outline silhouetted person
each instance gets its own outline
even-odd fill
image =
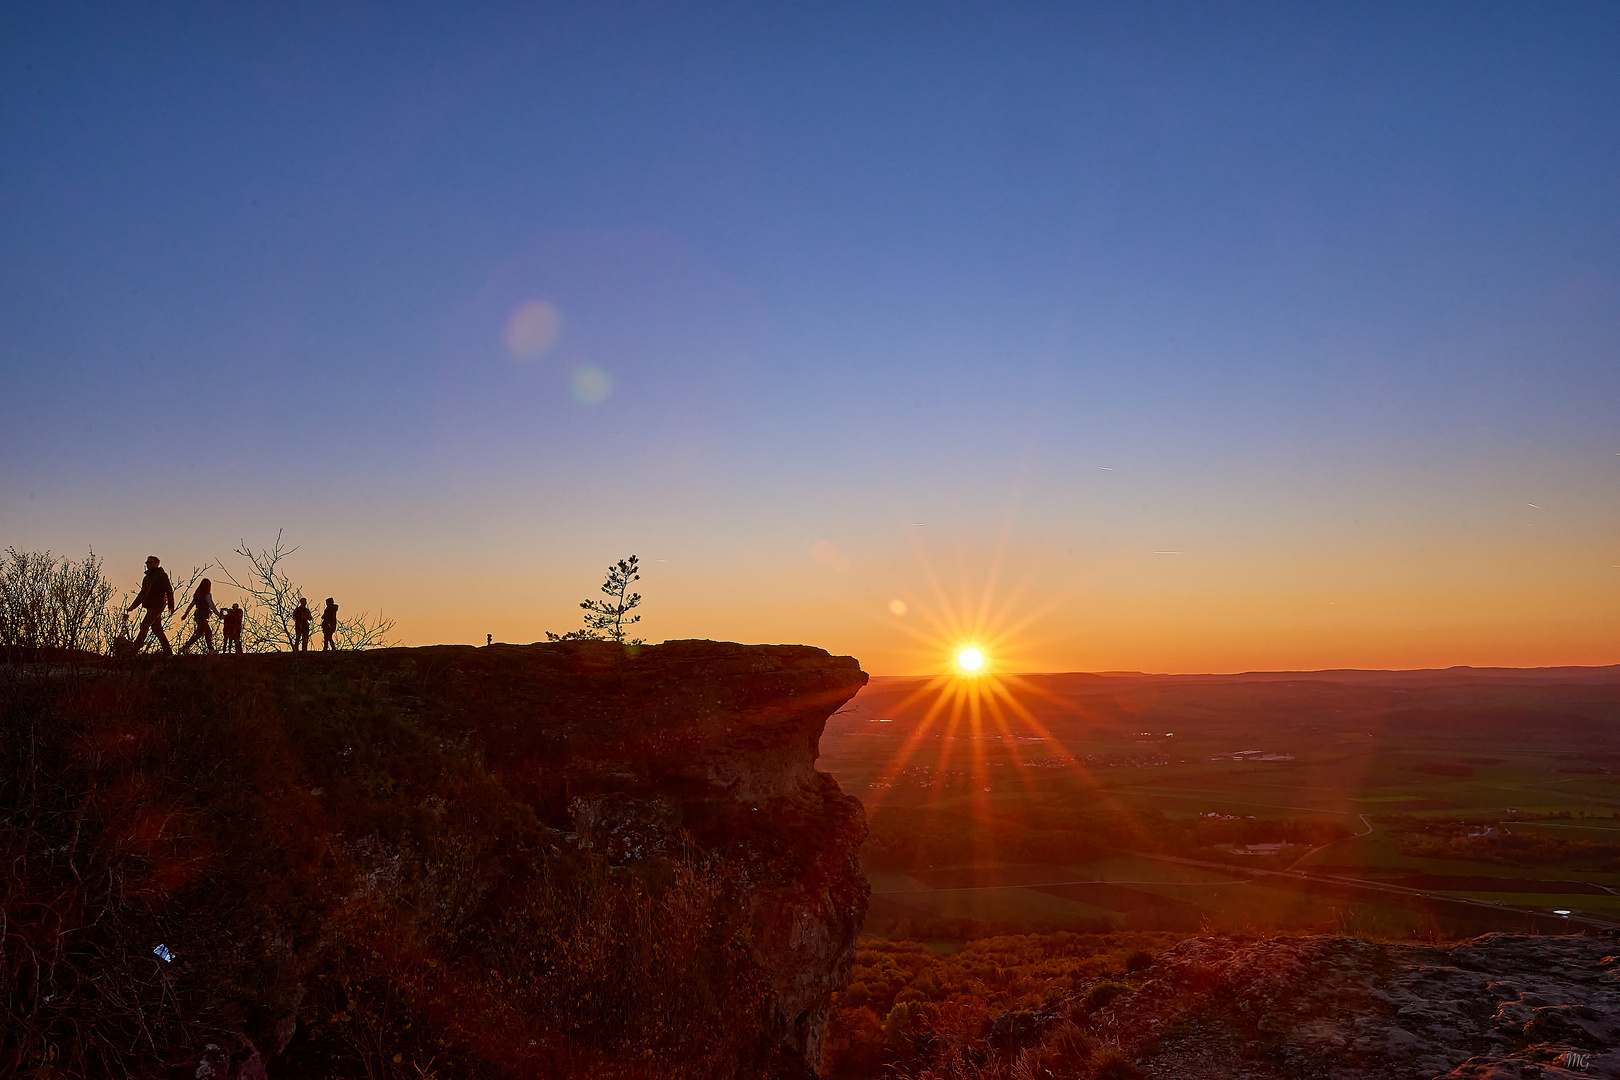
[[[295,638],[293,652],[308,651],[310,636],[310,627],[313,616],[305,598],[300,597],[298,604],[293,613],[293,619],[295,626]]]
[[[327,597],[321,620],[321,628],[323,635],[323,651],[337,651],[333,639],[338,623],[337,615],[338,607],[332,597]]]
[[[165,654],[172,655],[172,649],[162,625],[163,611],[166,605],[168,612],[174,612],[174,602],[172,586],[167,574],[160,566],[160,558],[150,555],[146,561],[146,569],[141,589],[135,600],[126,610],[131,612],[138,606],[146,608],[146,614],[140,626],[134,645],[135,652],[139,653],[149,631],[155,632]]]
[[[222,639],[222,652],[229,655],[234,649],[235,655],[243,655],[242,634],[244,612],[238,603],[234,603],[223,615]]]
[[[181,614],[182,621],[186,614],[195,608],[195,628],[191,637],[178,650],[183,654],[200,638],[204,639],[209,653],[215,652],[211,626],[209,622],[210,614],[217,617],[221,614],[211,595],[211,579],[204,578],[200,581],[188,606]]]

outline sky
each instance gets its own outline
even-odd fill
[[[297,546],[285,567],[309,594],[393,618],[403,644],[528,642],[577,627],[610,562],[638,555],[643,636],[809,644],[857,656],[874,675],[933,672],[963,643],[982,644],[992,670],[1177,672],[1620,663],[1620,40],[1620,9],[1611,4],[956,3],[828,4],[1,4],[0,28],[0,546],[101,556],[119,589],[135,589],[147,553],[173,568],[242,564],[235,547]]]

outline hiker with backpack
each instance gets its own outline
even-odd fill
[[[146,561],[146,569],[141,588],[136,598],[125,611],[133,611],[137,606],[146,608],[146,614],[141,624],[134,645],[134,652],[139,653],[149,631],[154,631],[165,655],[172,655],[173,651],[162,624],[165,605],[171,614],[174,610],[174,601],[172,585],[167,574],[161,567],[159,558],[153,554]]]

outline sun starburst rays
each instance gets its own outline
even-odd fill
[[[886,621],[911,639],[916,668],[932,673],[891,710],[909,726],[897,750],[881,769],[867,799],[873,810],[900,794],[896,786],[909,777],[937,789],[925,802],[932,807],[963,806],[973,819],[987,826],[981,835],[991,845],[963,855],[969,859],[1002,857],[991,839],[1002,831],[993,824],[1000,816],[1016,827],[1021,809],[1041,802],[1040,777],[1052,774],[1037,766],[1053,765],[1078,780],[1086,791],[1078,797],[1103,809],[1121,809],[1117,799],[1040,717],[1065,717],[1064,729],[1076,721],[1084,727],[1086,707],[1052,692],[1039,682],[1016,673],[1033,669],[1052,644],[1030,633],[1037,623],[1067,600],[1034,565],[1026,566],[1020,580],[1003,581],[1017,509],[1015,499],[981,574],[972,574],[959,552],[955,588],[947,587],[919,533],[912,533],[913,557],[925,576],[927,601],[891,601],[886,610],[893,615],[915,614],[916,618]],[[1041,761],[1033,761],[1026,751],[1038,746]],[[1005,811],[997,813],[998,787]],[[950,792],[966,780],[967,791]]]
[[[895,706],[899,716],[920,714],[881,776],[874,793],[890,790],[908,770],[921,766],[930,783],[946,781],[954,767],[966,773],[969,783],[968,802],[977,818],[990,814],[998,766],[1009,766],[1025,792],[1033,790],[1034,776],[1025,751],[1026,743],[1037,740],[1066,767],[1082,767],[1080,762],[1024,702],[1046,698],[1057,708],[1063,704],[1039,687],[1007,669],[1017,663],[1029,628],[1056,604],[1054,600],[1031,611],[1023,584],[999,591],[1000,558],[993,559],[986,583],[975,597],[964,585],[954,604],[923,551],[918,558],[928,574],[934,605],[918,605],[924,626],[901,625],[935,673]],[[937,739],[937,752],[927,753],[927,746]]]

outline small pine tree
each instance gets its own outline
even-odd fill
[[[629,612],[641,603],[640,593],[628,593],[630,583],[639,580],[638,557],[633,555],[609,566],[606,579],[600,590],[608,599],[582,601],[580,607],[586,611],[584,629],[560,635],[548,632],[547,640],[610,640],[624,644],[639,645],[644,643],[642,638],[625,638],[625,628],[640,621],[641,615],[629,616]]]

